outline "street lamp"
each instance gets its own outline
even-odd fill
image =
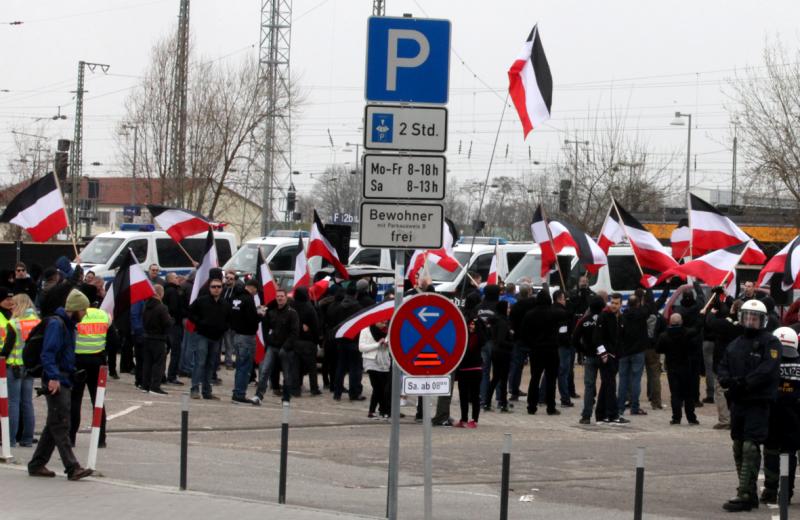
[[[136,205],[136,166],[138,142],[138,126],[131,124],[124,124],[120,127],[125,131],[133,129],[134,135],[132,166],[132,176],[131,199],[131,206]],[[125,136],[129,135],[126,131]]]
[[[692,122],[691,124],[692,115],[688,113],[682,113],[676,110],[674,119],[669,123],[674,126],[683,126],[686,124],[682,118],[687,118],[688,122],[687,156],[686,161],[686,188],[687,204],[690,191],[690,168],[691,158],[690,160],[691,152],[691,132]]]

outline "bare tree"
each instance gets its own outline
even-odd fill
[[[767,44],[763,52],[764,67],[747,69],[729,81],[729,95],[733,102],[728,109],[739,122],[738,133],[743,157],[749,166],[742,174],[745,180],[755,192],[774,194],[787,191],[795,200],[800,201],[800,108],[800,49],[788,50],[779,41],[774,44]]]
[[[353,170],[343,165],[334,165],[328,167],[323,173],[316,178],[310,195],[300,197],[299,206],[305,221],[311,221],[311,210],[316,209],[322,219],[332,219],[336,215],[351,215],[357,218],[359,210],[361,182],[360,170]]]

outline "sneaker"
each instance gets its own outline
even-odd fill
[[[472,429],[476,429],[477,427],[478,426],[476,421],[472,420],[471,420],[466,424],[466,428]]]
[[[367,418],[372,419],[379,419],[379,418],[375,413],[371,412],[369,412],[367,416]]]
[[[167,380],[167,384],[178,386],[184,386],[184,383],[181,381],[177,379]]]
[[[576,393],[572,393],[571,395],[570,393],[570,398],[573,399],[579,399],[581,397],[580,395]]]
[[[574,403],[573,403],[570,401],[562,401],[561,403],[561,407],[566,407],[566,408],[570,407],[574,407]]]
[[[611,419],[607,418],[604,418],[596,422],[600,422],[606,424],[610,424],[612,422]]]
[[[251,404],[255,406],[261,406],[262,399],[258,396],[256,396],[251,399],[250,400]]]
[[[586,425],[590,425],[591,423],[591,419],[589,418],[583,417],[579,420],[579,424]]]
[[[450,419],[446,419],[446,420],[440,422],[436,422],[432,423],[433,426],[442,427],[453,427],[454,425],[452,421]]]
[[[77,481],[84,478],[89,476],[93,473],[92,469],[78,467],[71,472],[68,476],[68,480],[73,481]]]
[[[236,396],[233,396],[231,400],[233,404],[250,404],[253,402],[245,397]]]
[[[502,413],[511,413],[511,410],[510,410],[508,405],[504,404],[499,407],[499,411]]]
[[[556,409],[551,409],[553,410],[547,410],[546,414],[552,416],[559,415],[562,413],[560,411]]]
[[[627,424],[631,422],[623,417],[619,417],[615,419],[610,421],[613,424]]]
[[[460,420],[453,426],[456,428],[465,428],[467,427],[467,423],[464,423],[466,422]]]
[[[157,389],[155,390],[151,390],[150,389],[149,394],[161,395],[163,396],[168,394],[169,393],[161,389]]]
[[[700,425],[700,422],[696,419],[698,418],[695,418],[691,419],[687,419],[688,424],[693,426]]]
[[[651,404],[651,408],[654,410],[661,410],[665,408],[662,404]]]
[[[530,415],[535,415],[537,412],[537,408],[530,408],[530,406],[527,410],[527,413]]]
[[[491,412],[492,410],[492,406],[489,404],[487,404],[482,406],[483,411],[487,412]]]
[[[681,420],[679,419],[673,419],[670,421],[670,425],[679,425],[681,424]]]

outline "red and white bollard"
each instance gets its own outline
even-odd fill
[[[10,447],[11,446],[9,416],[8,392],[7,371],[7,366],[6,359],[0,357],[0,435],[2,435],[2,444],[0,452],[0,461],[5,462],[12,462],[13,458]]]
[[[96,469],[96,465],[98,448],[100,435],[106,386],[108,373],[107,366],[101,366],[99,371],[96,398],[94,404],[92,425],[89,449],[88,457],[87,468],[92,470]]]

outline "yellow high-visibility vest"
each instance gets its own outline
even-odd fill
[[[12,319],[11,324],[14,328],[16,336],[15,344],[6,362],[10,365],[22,366],[24,365],[22,355],[25,344],[31,332],[41,321],[37,316],[33,309],[29,309],[23,317]]]
[[[104,310],[93,308],[88,308],[85,316],[81,322],[77,325],[77,331],[75,353],[77,355],[96,354],[104,351],[106,344],[106,334],[108,330],[110,321],[108,314]]]

